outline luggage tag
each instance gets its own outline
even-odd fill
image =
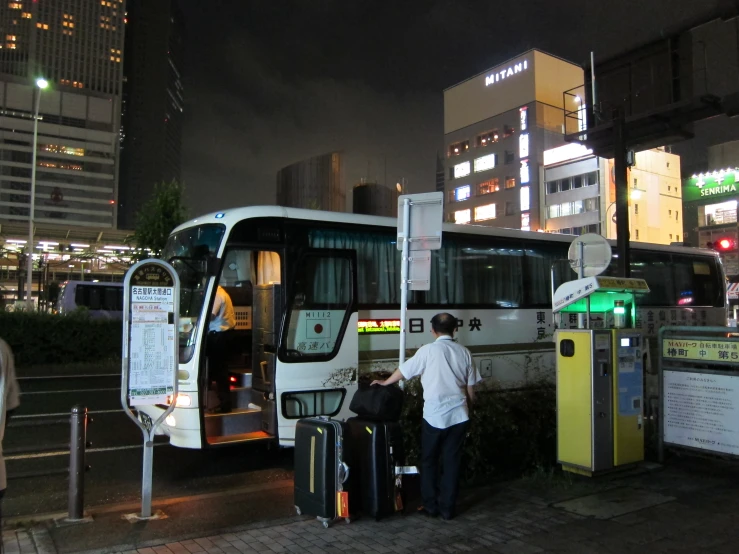
[[[346,491],[337,491],[337,517],[342,518],[349,518],[349,493]]]
[[[402,486],[402,475],[396,475],[395,484],[395,492],[394,505],[395,511],[403,511],[403,503],[401,490]]]

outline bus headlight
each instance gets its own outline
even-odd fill
[[[176,420],[174,416],[170,414],[165,418],[165,422],[168,426],[172,427],[176,427]]]
[[[192,401],[189,395],[182,393],[177,394],[176,407],[188,407],[192,405]],[[172,398],[172,394],[167,396],[166,404],[171,406]]]

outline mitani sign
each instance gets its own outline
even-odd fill
[[[493,72],[485,77],[485,87],[490,86],[516,74],[520,73],[528,69],[528,60],[523,60],[523,61]]]

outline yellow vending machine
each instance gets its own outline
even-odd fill
[[[554,321],[561,320],[555,335],[556,358],[557,435],[558,461],[566,471],[592,476],[642,461],[644,456],[643,417],[643,386],[645,343],[641,331],[631,328],[635,319],[635,294],[650,292],[647,283],[640,279],[593,276],[564,283],[553,294]],[[585,328],[562,329],[562,314],[578,314],[578,319]],[[594,318],[599,328],[590,328]]]

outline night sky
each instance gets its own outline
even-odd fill
[[[396,0],[392,2],[361,0],[180,0],[186,17],[186,112],[183,151],[183,178],[192,215],[229,207],[275,203],[275,174],[282,166],[335,149],[345,151],[347,192],[362,177],[392,184],[405,177],[410,192],[433,191],[436,153],[443,147],[442,90],[533,47],[584,65],[592,49],[600,59],[656,38],[697,17],[715,12],[723,0],[521,0],[517,2],[457,0]]]

